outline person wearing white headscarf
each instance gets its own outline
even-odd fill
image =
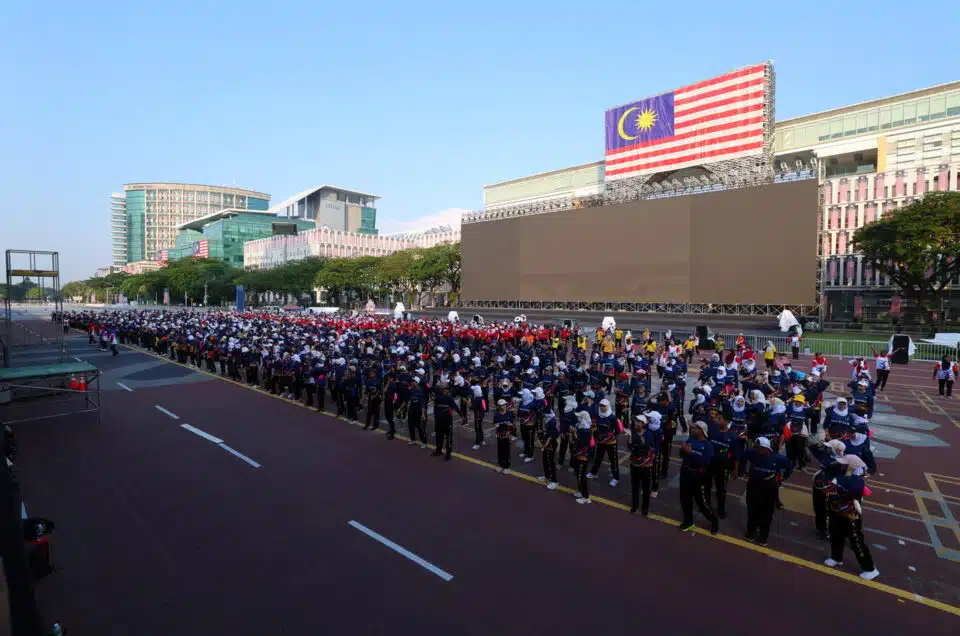
[[[595,455],[592,467],[587,477],[591,479],[596,477],[605,455],[609,458],[611,480],[610,478],[609,485],[614,488],[619,482],[619,468],[617,446],[617,435],[623,432],[621,422],[614,413],[609,400],[603,399],[599,403],[598,415],[596,423],[595,438],[597,443]]]
[[[633,425],[629,434],[629,454],[632,499],[631,514],[638,513],[638,508],[642,516],[647,516],[652,492],[652,486],[657,477],[656,462],[660,442],[658,433],[649,429],[649,419],[646,414],[640,413],[635,416]]]
[[[588,465],[595,443],[591,429],[592,425],[590,413],[586,411],[577,411],[577,426],[573,457],[574,466],[577,477],[577,491],[574,495],[578,504],[592,504],[589,493],[589,481],[587,477]]]
[[[473,414],[474,432],[475,438],[472,450],[478,450],[487,443],[484,441],[483,422],[487,409],[487,405],[484,393],[484,390],[478,379],[470,388],[471,394],[471,401],[470,408]]]
[[[831,548],[831,556],[823,562],[829,567],[842,566],[845,543],[849,543],[861,569],[860,577],[866,580],[874,580],[880,573],[876,568],[867,543],[864,538],[862,520],[863,512],[861,502],[862,497],[870,494],[863,477],[866,465],[857,455],[845,455],[836,461],[844,467],[843,472],[832,480],[832,488],[828,493],[828,519]]]
[[[812,498],[816,532],[821,541],[829,539],[827,509],[827,492],[832,489],[832,480],[838,473],[833,465],[845,454],[845,444],[839,440],[831,440],[821,444],[816,444],[810,447],[810,452],[819,461],[819,469],[813,479]]]

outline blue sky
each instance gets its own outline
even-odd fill
[[[478,208],[482,185],[603,158],[603,109],[767,59],[776,61],[778,119],[806,114],[957,79],[956,34],[960,16],[955,3],[934,0],[915,6],[898,2],[733,2],[640,3],[491,1],[482,3],[258,2],[11,3],[0,22],[0,186],[2,190],[0,248],[59,249],[64,281],[86,277],[110,261],[109,194],[130,181],[177,181],[236,185],[269,192],[275,202],[310,186],[329,183],[380,194],[378,225],[387,231],[418,226],[450,208]]]

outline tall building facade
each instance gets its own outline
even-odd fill
[[[777,122],[774,139],[776,180],[817,176],[821,185],[822,197],[817,221],[819,230],[818,254],[822,267],[821,313],[827,320],[847,321],[858,315],[868,317],[888,311],[896,289],[852,248],[852,240],[856,229],[914,201],[927,192],[960,191],[960,81]],[[605,163],[600,161],[484,186],[484,211],[488,213],[541,202],[562,209],[573,207],[576,200],[601,195],[605,185]],[[960,296],[950,303],[960,303]]]
[[[271,207],[270,211],[280,216],[296,219],[315,221],[318,226],[325,226],[335,231],[374,235],[378,234],[376,223],[376,203],[381,197],[370,194],[329,185],[321,185],[298,193],[287,199]]]
[[[111,220],[111,242],[112,246],[111,263],[112,266],[122,268],[127,262],[127,237],[126,202],[124,193],[113,193],[110,198]]]
[[[123,196],[111,195],[111,209],[113,264],[120,265],[147,260],[154,260],[159,252],[173,248],[180,225],[228,208],[264,211],[268,209],[270,198],[268,194],[241,188],[192,184],[164,182],[125,184]]]

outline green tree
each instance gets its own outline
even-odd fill
[[[905,296],[913,301],[927,319],[940,306],[940,302],[950,285],[960,274],[960,193],[954,192],[928,193],[918,201],[858,230],[853,239],[854,248],[863,253],[866,260],[873,262],[876,269],[889,277]]]
[[[26,295],[26,299],[31,300],[46,300],[47,296],[46,291],[42,288],[38,286],[34,286],[27,290]]]
[[[79,297],[85,300],[90,293],[88,288],[83,281],[72,281],[65,284],[61,289],[61,293],[63,298],[68,301],[74,298]]]
[[[377,283],[376,276],[381,259],[377,257],[367,256],[356,258],[333,258],[326,261],[323,267],[315,276],[314,284],[325,289],[327,293],[328,301],[333,304],[348,304],[358,299],[363,300],[363,296],[370,294],[376,289]]]

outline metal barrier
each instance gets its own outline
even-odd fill
[[[872,357],[875,349],[877,353],[888,353],[888,341],[880,340],[840,340],[804,337],[801,342],[801,352],[807,354],[821,353],[826,356],[843,358]],[[948,346],[914,341],[915,353],[909,359],[919,362],[936,362],[949,355],[955,359],[960,358],[960,347],[956,348]],[[748,345],[761,356],[768,343],[772,343],[779,354],[789,355],[791,351],[790,338],[786,336],[766,336],[750,334],[742,334]],[[722,337],[725,349],[734,349],[736,338],[741,334],[721,333],[713,333],[714,337]],[[677,330],[669,330],[673,338],[683,341],[694,332]],[[665,331],[651,330],[650,335],[660,344],[665,338]],[[642,333],[634,333],[634,341],[639,344]]]

